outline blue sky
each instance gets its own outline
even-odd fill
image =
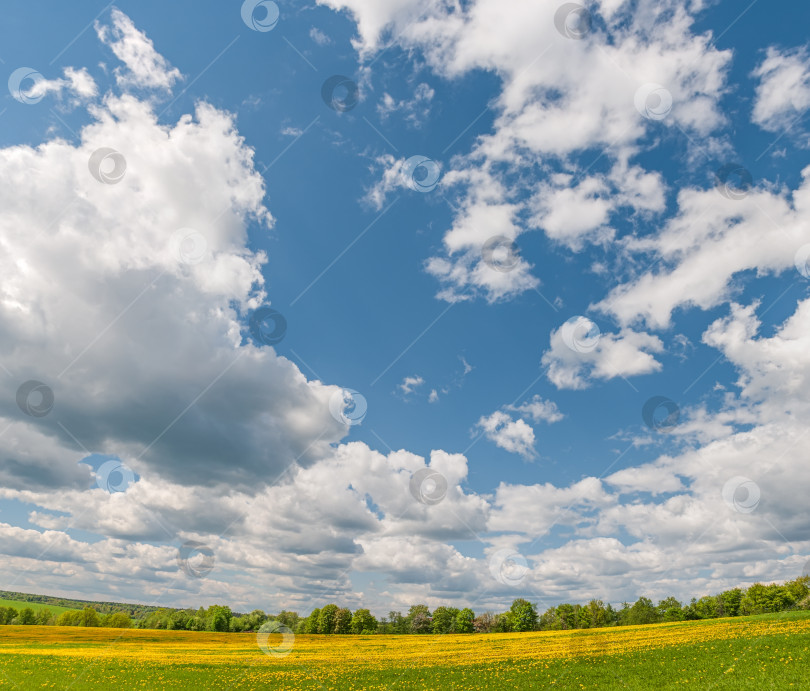
[[[268,4],[279,22],[267,32],[248,27],[251,3],[130,3],[31,6],[7,2],[0,32],[0,64],[10,81],[0,106],[1,239],[5,248],[0,361],[5,369],[0,466],[0,548],[8,557],[4,588],[141,601],[308,610],[330,600],[383,613],[419,601],[501,608],[518,595],[546,604],[575,600],[699,595],[750,582],[795,577],[810,554],[803,511],[808,476],[802,422],[809,376],[806,181],[810,73],[805,6],[795,1],[775,12],[764,3],[605,0],[591,4],[327,0]],[[262,305],[283,314],[287,329],[280,343],[262,343],[248,324]],[[210,546],[216,566],[198,578],[176,564],[189,539]],[[341,74],[357,88],[357,104],[342,112],[322,100],[322,85]],[[54,392],[54,405],[41,417],[25,409],[31,380]],[[92,162],[101,149],[127,163],[114,185]],[[412,489],[428,468],[446,489],[433,502]],[[667,399],[656,420],[677,409],[677,423],[662,427],[643,419],[646,402]],[[516,250],[498,271],[485,262],[487,242]],[[346,389],[367,409],[359,424],[347,424]],[[750,185],[723,187],[724,169],[750,176]],[[579,38],[570,12],[588,14],[591,30]],[[37,83],[13,81],[22,67],[38,72]],[[110,480],[103,462],[121,463],[126,471]],[[420,175],[433,172],[437,183],[419,191]]]

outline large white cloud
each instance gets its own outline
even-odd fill
[[[126,93],[108,95],[89,109],[93,120],[81,129],[78,144],[54,138],[36,147],[14,146],[0,150],[2,269],[4,278],[0,293],[0,322],[3,331],[2,360],[10,376],[4,377],[0,417],[24,436],[27,449],[48,449],[38,474],[26,469],[22,455],[8,447],[0,471],[11,485],[54,484],[70,477],[79,485],[75,463],[90,451],[117,455],[137,470],[188,484],[203,483],[260,484],[271,481],[296,458],[308,465],[348,431],[329,413],[329,398],[338,389],[307,380],[294,365],[268,347],[255,346],[240,324],[265,298],[261,268],[267,257],[245,249],[248,220],[268,226],[273,220],[264,205],[264,183],[253,167],[253,154],[236,131],[232,116],[203,103],[173,125],[159,124],[150,104]],[[56,403],[49,416],[27,419],[15,402],[16,389],[27,380],[41,380],[54,391]]]

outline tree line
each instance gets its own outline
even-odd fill
[[[118,612],[126,612],[134,619],[139,619],[158,609],[158,606],[127,603],[86,600],[81,600],[56,596],[44,595],[0,590],[0,599],[10,601],[35,603],[41,605],[80,610],[91,606],[98,614],[104,614]]]
[[[0,625],[34,625],[81,626],[227,632],[255,632],[267,621],[274,620],[294,633],[313,634],[412,634],[487,633],[580,629],[741,616],[779,612],[796,609],[810,609],[810,576],[804,576],[782,584],[755,584],[746,589],[734,588],[713,596],[694,598],[686,605],[673,597],[667,597],[656,604],[648,597],[641,597],[632,605],[626,602],[619,609],[594,598],[586,604],[562,604],[539,613],[536,605],[523,598],[515,599],[508,611],[500,613],[488,611],[476,616],[472,609],[440,606],[431,611],[425,603],[411,606],[406,615],[396,610],[378,620],[366,607],[352,611],[333,603],[314,609],[306,618],[287,610],[274,615],[257,609],[248,614],[233,613],[229,606],[215,605],[197,610],[157,608],[134,621],[126,611],[99,613],[92,607],[53,614],[47,609],[0,607]]]

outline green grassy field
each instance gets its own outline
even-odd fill
[[[53,615],[58,615],[66,611],[75,611],[71,608],[63,607],[34,602],[20,601],[0,599],[0,607],[12,607],[19,612],[21,610],[26,607],[30,607],[35,612],[45,609],[49,609]]]
[[[62,627],[0,627],[0,688],[109,689],[323,689],[327,690],[372,689],[695,689],[749,690],[810,688],[810,611],[777,615],[580,631],[513,634],[424,636],[297,636],[290,654],[278,658],[259,651],[255,635]]]

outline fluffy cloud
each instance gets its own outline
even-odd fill
[[[130,18],[114,7],[111,14],[112,26],[97,22],[95,26],[99,39],[110,48],[118,59],[125,65],[125,69],[117,68],[115,72],[118,84],[123,87],[132,86],[142,88],[169,90],[182,76],[180,71],[170,65],[166,59],[155,50],[153,43],[144,33],[136,28]]]
[[[655,236],[627,239],[627,250],[656,264],[657,270],[648,270],[616,287],[594,307],[612,315],[624,326],[640,321],[653,328],[667,328],[676,307],[696,306],[708,310],[733,296],[735,275],[753,268],[759,275],[796,271],[797,253],[807,241],[804,219],[810,208],[810,167],[802,170],[802,182],[795,191],[740,187],[733,189],[731,196],[716,188],[704,189],[685,188],[678,194],[678,211]]]
[[[624,329],[617,333],[596,333],[590,341],[579,341],[573,332],[574,324],[569,322],[551,332],[549,350],[544,351],[541,362],[547,369],[547,377],[558,389],[581,389],[587,387],[591,378],[606,380],[650,373],[661,369],[661,365],[654,355],[664,350],[661,339],[651,334]],[[583,326],[594,324],[582,316]]]
[[[509,452],[518,454],[526,458],[531,458],[535,456],[536,452],[534,448],[535,436],[533,428],[522,419],[514,420],[507,414],[502,411],[496,411],[488,416],[482,416],[477,424],[484,434],[499,447]]]
[[[564,419],[555,402],[543,400],[539,395],[535,395],[533,398],[518,406],[510,405],[505,409],[530,417],[535,422],[545,421],[551,423]]]
[[[549,423],[557,422],[563,418],[555,403],[550,401],[545,401],[537,394],[530,400],[518,406],[514,405],[508,405],[488,416],[482,416],[476,426],[485,437],[500,447],[509,452],[518,454],[528,459],[536,457],[535,442],[535,432],[531,425],[527,423],[524,417],[531,419],[534,423],[542,421]],[[516,419],[506,411],[518,414]]]
[[[413,392],[417,387],[419,387],[424,384],[424,379],[420,376],[409,376],[404,378],[402,382],[398,386],[403,395],[407,396]]]
[[[805,113],[810,106],[810,57],[805,49],[781,51],[771,46],[762,62],[754,71],[752,75],[760,80],[757,86],[752,116],[753,121],[764,129],[775,132],[791,127],[797,117]]]
[[[659,174],[647,172],[639,167],[616,164],[609,176],[591,176],[578,179],[569,174],[559,173],[551,176],[549,181],[540,183],[529,204],[532,212],[529,222],[532,227],[541,228],[549,238],[574,250],[581,250],[585,242],[602,243],[612,240],[616,232],[610,225],[611,215],[621,208],[649,213],[663,211],[665,202],[663,184]]]

